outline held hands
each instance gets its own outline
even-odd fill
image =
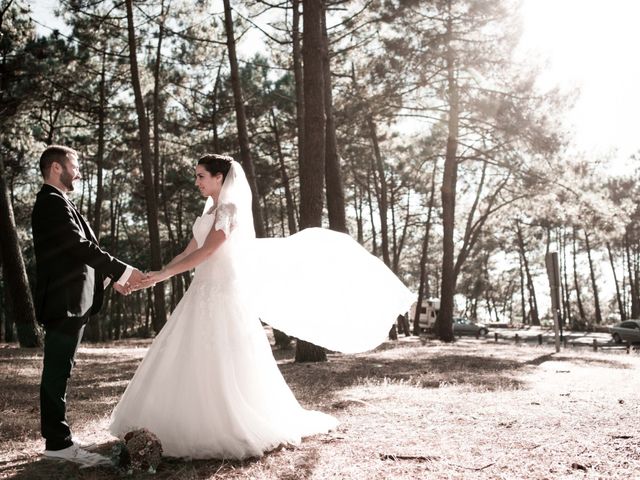
[[[125,285],[114,283],[113,288],[119,293],[126,296],[135,291],[154,286],[156,283],[161,282],[171,277],[171,274],[163,270],[144,273],[137,269],[134,269]]]
[[[146,277],[140,285],[140,288],[146,288],[150,287],[155,286],[156,283],[161,282],[171,277],[164,269],[160,271],[152,271],[146,273]]]
[[[113,288],[119,293],[126,296],[137,288],[133,288],[146,278],[146,275],[137,269],[133,269],[127,281],[122,285],[116,282],[113,283]]]
[[[138,290],[155,286],[156,283],[164,281],[168,279],[171,275],[164,270],[159,271],[153,271],[145,273],[143,279],[133,286],[133,292]]]

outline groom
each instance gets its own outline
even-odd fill
[[[39,164],[44,183],[36,199],[32,214],[32,227],[36,261],[36,289],[34,298],[37,319],[45,331],[43,368],[40,389],[41,431],[46,443],[44,457],[68,460],[85,465],[95,465],[102,457],[84,449],[82,444],[73,438],[66,417],[66,391],[77,348],[90,315],[98,312],[101,308],[104,290],[110,281],[114,281],[114,289],[122,294],[129,294],[132,287],[145,277],[142,273],[108,254],[99,247],[94,232],[67,195],[74,190],[74,182],[81,180],[77,151],[64,146],[49,146],[42,153]]]

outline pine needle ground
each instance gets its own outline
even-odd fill
[[[176,479],[625,479],[640,478],[640,356],[637,351],[627,354],[567,348],[557,355],[550,346],[496,344],[486,339],[462,339],[450,345],[414,338],[386,343],[374,352],[358,355],[330,355],[327,364],[294,364],[292,351],[275,351],[283,375],[304,407],[333,413],[342,422],[337,431],[305,439],[299,447],[287,447],[250,461],[185,461],[166,458],[155,475],[139,475],[133,478]],[[11,345],[0,347],[0,479],[118,479],[118,474],[110,468],[79,469],[76,465],[41,459],[42,442],[39,436],[38,387],[42,357],[40,350],[21,349]],[[77,436],[98,443],[98,451],[107,455],[116,441],[107,431],[107,419],[148,347],[148,341],[125,341],[106,345],[84,345],[80,350],[69,396],[70,421]]]

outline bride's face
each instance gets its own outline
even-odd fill
[[[204,197],[210,196],[216,199],[218,198],[222,185],[223,177],[222,173],[220,173],[213,175],[202,165],[197,165],[195,173],[196,178],[195,183]]]

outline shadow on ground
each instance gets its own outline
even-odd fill
[[[179,459],[164,457],[155,475],[144,472],[140,472],[130,475],[114,466],[105,466],[86,468],[82,468],[78,465],[68,462],[40,458],[35,461],[30,457],[16,460],[11,462],[0,462],[0,478],[6,478],[14,480],[99,480],[115,478],[133,478],[161,480],[178,478],[182,480],[208,478],[245,467],[260,459],[251,459],[243,461],[211,460],[201,460],[187,461]],[[99,445],[94,451],[108,457],[111,457],[112,448],[117,442],[113,441]],[[312,458],[306,459],[311,462]],[[312,470],[311,466],[306,466]]]

